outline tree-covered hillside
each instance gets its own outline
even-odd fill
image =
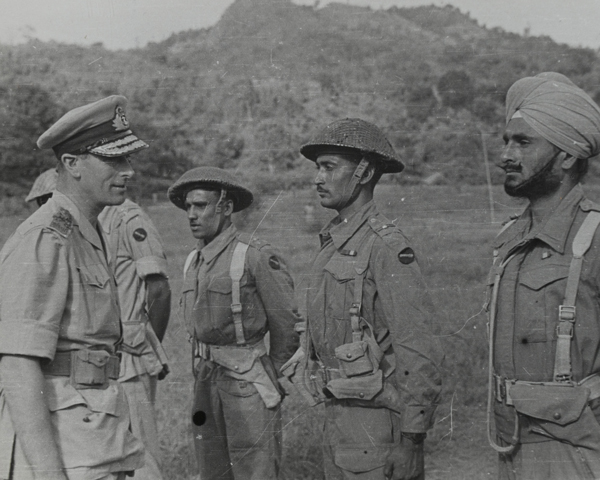
[[[298,154],[299,147],[320,126],[343,116],[360,116],[382,127],[407,164],[407,170],[393,180],[415,182],[439,171],[444,182],[484,183],[482,141],[486,144],[491,161],[497,157],[498,137],[503,124],[503,100],[507,89],[517,78],[550,70],[564,73],[599,101],[600,97],[600,64],[597,52],[557,44],[547,37],[529,37],[486,28],[453,7],[391,8],[385,11],[334,3],[322,8],[295,5],[290,0],[236,0],[213,28],[177,33],[165,41],[134,50],[110,52],[100,44],[87,48],[34,40],[19,46],[0,46],[0,164],[3,173],[0,194],[20,195],[31,183],[36,174],[54,163],[51,155],[35,149],[35,139],[61,112],[116,92],[129,98],[129,116],[136,131],[154,147],[135,157],[135,165],[140,174],[140,193],[163,191],[172,178],[191,165],[209,164],[242,171],[258,189],[267,190],[305,185],[312,176],[311,165]]]

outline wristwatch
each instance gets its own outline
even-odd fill
[[[402,432],[401,435],[402,437],[410,440],[414,445],[422,444],[427,436],[427,433],[410,433]]]

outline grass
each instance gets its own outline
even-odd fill
[[[491,258],[491,243],[500,227],[500,221],[523,208],[503,194],[499,188],[495,190],[496,223],[491,222],[486,189],[479,187],[411,187],[382,185],[375,194],[380,210],[397,223],[412,242],[437,309],[436,324],[446,358],[444,366],[444,399],[438,410],[436,423],[426,442],[427,479],[482,479],[495,477],[496,457],[487,444],[485,429],[486,356],[487,349],[486,318],[482,310],[486,292],[485,281]],[[190,411],[193,385],[190,348],[184,326],[177,309],[184,260],[195,243],[188,229],[184,212],[167,203],[147,207],[162,236],[169,260],[169,274],[174,295],[171,321],[164,343],[171,360],[171,374],[159,385],[157,407],[165,477],[171,480],[187,480],[193,477],[195,465],[190,426]],[[287,259],[296,283],[299,303],[302,312],[306,287],[304,275],[318,246],[317,230],[333,215],[319,206],[313,191],[286,191],[276,195],[262,197],[249,212],[236,215],[235,222],[245,231],[255,231],[257,236],[276,245]],[[281,478],[287,480],[320,479],[320,441],[323,413],[321,408],[308,409],[297,395],[290,395],[283,405],[284,453]],[[24,213],[2,217],[1,243],[28,214]],[[600,190],[587,187],[591,199],[600,198]],[[312,216],[306,213],[307,204],[315,207]]]

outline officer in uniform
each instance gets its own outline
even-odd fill
[[[373,190],[382,174],[400,172],[403,168],[391,145],[376,126],[360,119],[347,118],[328,125],[300,150],[305,157],[315,162],[318,170],[315,182],[321,206],[337,211],[338,215],[319,232],[321,247],[311,267],[307,297],[307,326],[301,349],[282,369],[292,382],[299,383],[312,403],[325,402],[326,411],[324,431],[324,471],[326,479],[411,479],[424,477],[423,441],[432,422],[440,394],[440,347],[432,335],[432,307],[412,247],[396,225],[379,213],[373,201]]]
[[[25,199],[26,202],[31,202],[35,201],[40,206],[46,203],[51,197],[56,187],[58,173],[56,168],[52,168],[45,171],[37,177],[30,191]]]
[[[588,95],[560,73],[547,72],[519,80],[509,89],[506,100],[506,125],[500,166],[506,173],[504,187],[508,195],[530,201],[525,211],[506,225],[495,241],[494,264],[490,273],[490,358],[488,414],[495,419],[496,436],[488,429],[490,443],[499,454],[499,479],[600,479],[600,428],[598,424],[600,396],[600,287],[598,280],[600,273],[600,206],[586,199],[579,183],[586,173],[589,158],[600,153],[600,109]]]
[[[97,216],[106,205],[115,205],[124,202],[128,182],[133,173],[127,156],[148,146],[131,132],[125,112],[126,100],[123,96],[112,96],[68,112],[38,139],[38,148],[52,148],[59,160],[57,188],[52,198],[22,224],[7,242],[0,254],[0,442],[0,479],[88,480],[119,479],[143,465],[143,445],[130,433],[127,403],[118,382],[119,362],[116,350],[121,334],[116,288],[107,259],[106,244],[97,226]]]
[[[145,466],[136,472],[139,477],[149,480],[162,479],[160,468],[160,450],[155,410],[157,381],[164,378],[168,372],[167,356],[161,344],[169,320],[171,295],[166,270],[167,265],[163,247],[158,232],[147,214],[133,201],[126,199],[122,205],[105,207],[97,218],[108,241],[109,263],[117,282],[123,332],[123,341],[118,348],[121,358],[119,379],[127,395],[132,433],[145,444]],[[55,167],[45,171],[37,177],[25,201],[30,202],[36,201],[40,207],[51,198],[55,189],[58,174]]]
[[[160,450],[155,409],[157,381],[164,378],[168,371],[167,357],[161,344],[169,321],[171,295],[167,274],[167,264],[162,243],[156,228],[146,213],[133,201],[126,199],[124,204],[106,207],[100,214],[98,220],[106,238],[109,252],[109,262],[114,272],[118,290],[123,331],[123,341],[119,348],[121,355],[121,365],[119,379],[127,395],[133,434],[143,442],[146,449],[145,466],[136,472],[136,476],[148,480],[162,480],[160,468]]]
[[[296,309],[293,283],[282,257],[270,245],[237,230],[231,220],[231,214],[249,207],[253,200],[253,194],[226,171],[212,167],[199,167],[188,171],[172,185],[168,192],[170,200],[178,207],[186,211],[193,237],[199,242],[186,261],[181,307],[192,342],[196,383],[193,414],[194,436],[201,479],[277,479],[280,458],[281,426],[280,407],[282,392],[277,379],[279,369],[291,356],[298,346],[298,337],[293,328],[299,319]],[[264,340],[269,333],[268,346]]]

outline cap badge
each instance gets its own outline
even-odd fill
[[[124,109],[120,106],[117,106],[115,112],[115,116],[113,120],[113,125],[116,131],[125,130],[129,128],[129,123],[126,117]]]

